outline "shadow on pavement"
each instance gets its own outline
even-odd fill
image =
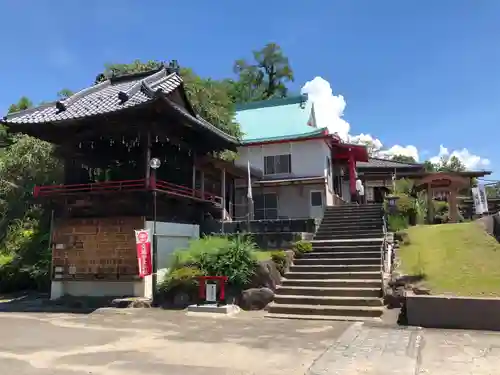
[[[0,296],[0,312],[7,313],[29,312],[34,313],[62,313],[89,314],[100,308],[106,307],[110,307],[111,299],[95,298],[64,297],[55,301],[51,301],[48,295],[44,294],[28,292],[7,295]]]

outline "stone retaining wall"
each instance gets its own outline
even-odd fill
[[[467,329],[484,330],[491,330],[500,331],[500,298],[451,297],[439,295],[416,295],[411,292],[406,292],[406,313],[408,325],[432,328]]]

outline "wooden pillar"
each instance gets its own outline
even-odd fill
[[[457,195],[458,189],[453,187],[450,188],[449,197],[449,201],[448,201],[450,217],[450,223],[454,223],[458,222],[458,212],[457,199]]]
[[[349,149],[349,157],[348,161],[349,171],[349,176],[350,190],[351,196],[356,194],[356,170],[354,156],[351,149]]]
[[[205,174],[203,170],[201,170],[201,177],[200,175],[201,181],[201,198],[204,199],[205,199]]]
[[[222,168],[221,173],[221,188],[222,208],[222,220],[224,221],[226,218],[226,172],[225,168]]]
[[[145,175],[145,179],[146,187],[150,188],[151,167],[150,169],[151,151],[151,133],[152,132],[148,131],[146,137],[146,142],[144,143],[145,147],[144,151],[145,155],[145,168],[146,166]]]
[[[433,224],[434,216],[433,196],[432,186],[429,182],[427,185],[427,214],[428,224]]]
[[[193,158],[192,173],[192,195],[195,196],[196,194],[196,156],[197,155],[193,154]]]

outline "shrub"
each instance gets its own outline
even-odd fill
[[[308,241],[301,240],[294,243],[292,250],[293,250],[296,257],[300,256],[305,253],[308,253],[313,251],[312,243]]]
[[[230,241],[229,246],[221,249],[217,252],[213,253],[203,253],[199,261],[199,267],[206,275],[215,276],[227,276],[229,285],[239,288],[242,288],[249,284],[256,271],[257,266],[257,262],[253,254],[256,249],[255,243],[247,238],[236,237],[233,241]]]
[[[405,216],[401,214],[398,214],[394,215],[388,215],[388,230],[392,232],[397,232],[407,228],[408,226],[408,218]]]
[[[213,254],[219,252],[221,249],[228,248],[232,241],[227,238],[219,236],[208,236],[202,238],[190,241],[188,248],[176,250],[172,255],[170,263],[170,268],[173,269],[181,268],[187,266],[192,266],[196,267],[199,263],[204,254]]]
[[[277,268],[281,275],[285,274],[287,260],[287,256],[285,252],[286,251],[279,250],[271,252],[271,259],[275,264]]]
[[[204,274],[200,269],[193,267],[184,267],[173,270],[167,274],[163,281],[159,284],[158,289],[162,292],[166,293],[175,289],[179,288],[185,290],[189,290],[197,288],[198,284],[197,276],[203,276]]]

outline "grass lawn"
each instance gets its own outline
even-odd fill
[[[253,252],[253,253],[258,261],[263,261],[270,260],[271,258],[271,256],[272,250],[257,250]]]
[[[409,235],[410,244],[401,246],[399,254],[404,272],[411,275],[423,274],[425,278],[424,284],[431,289],[432,294],[451,294],[461,296],[500,296],[500,244],[485,232],[480,225],[475,222],[411,227],[406,231]]]

